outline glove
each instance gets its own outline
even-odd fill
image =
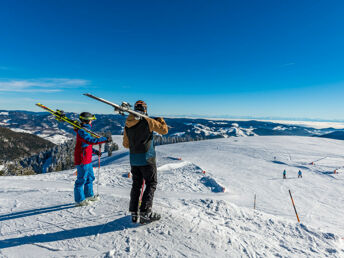
[[[161,123],[165,121],[164,120],[162,117],[157,117],[153,119],[155,119],[155,120]]]
[[[101,157],[102,153],[100,151],[93,149],[93,153],[100,157]]]

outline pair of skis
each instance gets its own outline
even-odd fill
[[[104,103],[113,107],[115,112],[119,113],[117,114],[125,115],[125,113],[131,114],[135,116],[135,117],[144,118],[149,118],[148,116],[139,112],[132,110],[130,104],[126,102],[122,102],[122,104],[120,105],[95,96],[87,93],[83,95]],[[35,104],[41,108],[47,111],[53,115],[54,115],[57,121],[62,121],[66,122],[75,128],[82,129],[91,134],[93,137],[100,138],[101,136],[83,127],[82,127],[81,123],[75,120],[68,118],[62,110],[57,110],[55,111],[47,107],[40,103]]]
[[[91,135],[96,138],[100,138],[101,136],[86,128],[82,127],[81,123],[79,121],[68,118],[62,110],[57,110],[55,111],[47,107],[40,103],[35,104],[41,108],[47,111],[53,115],[54,115],[57,121],[61,121],[66,122],[74,128],[81,129],[85,130],[85,131]],[[137,112],[131,109],[131,105],[130,104],[126,102],[122,102],[122,104],[120,105],[95,96],[91,94],[86,93],[85,96],[92,98],[96,100],[104,103],[113,107],[115,112],[119,113],[117,114],[125,115],[125,113],[128,113],[140,118],[149,118],[148,116],[139,112]]]
[[[82,127],[81,123],[79,121],[68,118],[62,110],[57,110],[55,111],[47,107],[40,103],[36,103],[37,106],[47,111],[53,115],[54,115],[56,120],[60,122],[62,122],[60,121],[66,122],[70,125],[74,127],[72,128],[82,129],[84,130],[91,135],[96,138],[100,138],[101,136],[86,128]]]
[[[106,100],[88,93],[86,93],[82,95],[84,95],[91,98],[104,103],[113,107],[115,112],[119,114],[123,115],[126,113],[128,113],[134,115],[135,117],[148,118],[149,118],[148,116],[139,112],[132,110],[130,104],[126,102],[122,102],[121,106],[117,104]]]

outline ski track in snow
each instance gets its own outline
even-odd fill
[[[127,175],[130,171],[127,150],[120,149],[111,157],[102,157],[99,187],[101,200],[85,207],[74,207],[73,198],[74,170],[30,176],[14,177],[2,177],[0,183],[0,257],[229,257],[344,257],[344,224],[341,217],[343,210],[343,174],[332,175],[330,170],[344,166],[344,156],[340,156],[344,150],[339,141],[296,137],[252,137],[243,139],[226,139],[158,146],[158,186],[154,201],[154,209],[162,214],[162,220],[143,226],[131,223],[128,208],[131,180]],[[297,223],[288,193],[291,188],[301,222]],[[253,193],[257,193],[257,209],[253,210]],[[296,173],[301,168],[304,179],[297,179]],[[287,169],[287,180],[282,179],[282,169]],[[93,188],[97,192],[97,182]]]

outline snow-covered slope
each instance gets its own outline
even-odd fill
[[[90,207],[73,207],[73,185],[75,177],[72,170],[63,172],[21,177],[0,177],[0,257],[57,257],[61,256],[90,257],[293,257],[344,257],[344,223],[342,217],[344,209],[344,175],[339,168],[344,166],[344,147],[341,141],[317,138],[276,137],[250,137],[222,139],[157,146],[159,182],[154,205],[155,210],[162,213],[162,221],[143,226],[131,224],[127,211],[131,181],[127,176],[130,169],[127,150],[121,149],[111,157],[104,157],[101,162],[99,191],[102,199]],[[292,192],[301,223],[297,223],[289,195],[289,188]],[[297,179],[296,174],[300,168],[303,172],[303,179]],[[282,170],[287,169],[287,180],[282,180]],[[254,193],[257,197],[257,210],[253,209]],[[332,174],[336,168],[341,173]],[[115,137],[119,142],[122,137]]]

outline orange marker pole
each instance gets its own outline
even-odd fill
[[[299,223],[300,223],[300,220],[297,213],[293,198],[292,197],[291,191],[289,189],[289,192],[292,202],[296,216]]]

